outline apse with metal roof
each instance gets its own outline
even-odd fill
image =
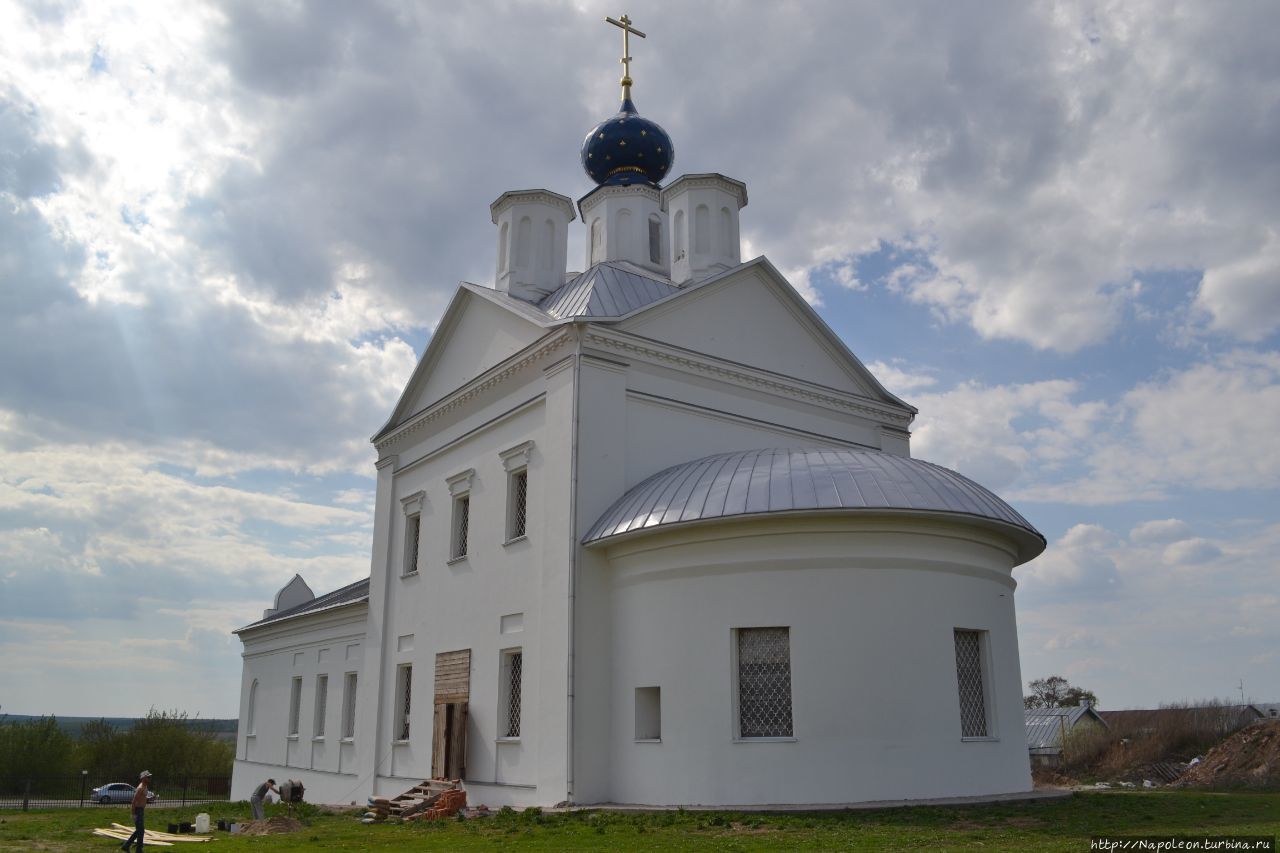
[[[948,519],[999,531],[1017,543],[1017,564],[1033,559],[1045,549],[1045,538],[1024,517],[988,489],[949,469],[922,460],[871,450],[786,448],[732,452],[700,458],[667,468],[633,487],[602,514],[582,540],[589,545],[683,525],[778,514],[890,515]]]

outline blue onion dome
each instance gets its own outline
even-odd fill
[[[640,183],[656,187],[669,171],[673,163],[674,151],[670,136],[656,123],[640,116],[630,98],[625,97],[620,112],[599,124],[589,132],[584,140],[581,152],[581,162],[589,177],[599,185],[628,185]]]

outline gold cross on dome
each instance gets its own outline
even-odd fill
[[[633,28],[631,19],[624,13],[619,20],[606,16],[605,21],[622,29],[623,41],[623,53],[620,62],[624,67],[624,74],[620,82],[622,89],[622,100],[629,100],[632,81],[629,71],[629,64],[632,58],[629,54],[629,35],[634,34],[641,38],[646,38],[645,33]]]

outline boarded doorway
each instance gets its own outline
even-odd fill
[[[436,778],[464,779],[466,770],[466,734],[471,650],[467,649],[436,654],[432,752],[432,776]]]

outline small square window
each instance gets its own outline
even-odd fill
[[[635,740],[661,740],[661,710],[660,687],[635,687],[635,709],[634,713],[635,735]]]

